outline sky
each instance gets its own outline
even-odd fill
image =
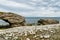
[[[12,12],[26,17],[60,17],[60,0],[0,0],[0,11],[5,12]]]

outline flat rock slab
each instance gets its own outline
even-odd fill
[[[51,25],[47,25],[35,26],[23,26],[11,28],[3,30],[0,30],[0,34],[8,32],[21,32],[34,30],[39,30],[37,29],[44,30],[54,29],[52,28],[56,29],[60,28],[60,24],[55,24]]]

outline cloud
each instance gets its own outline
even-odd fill
[[[18,3],[11,1],[5,0],[1,0],[0,3],[2,5],[3,5],[11,7],[20,8],[25,8],[32,9],[32,7],[23,3]]]
[[[1,4],[0,8],[0,12],[1,10],[5,11],[16,12],[16,13],[27,17],[27,16],[32,17],[60,17],[60,0],[0,0],[0,6]],[[3,4],[3,8],[2,6]]]
[[[2,12],[6,12],[8,11],[2,8],[0,8],[0,11]]]

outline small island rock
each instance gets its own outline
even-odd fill
[[[52,19],[42,19],[38,20],[37,24],[39,25],[43,25],[52,24],[58,24],[59,22],[59,21]]]

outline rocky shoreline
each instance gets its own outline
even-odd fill
[[[32,40],[58,40],[56,39],[60,40],[60,24],[56,24],[52,25],[47,25],[41,26],[43,25],[39,26],[36,26],[36,29],[35,26],[33,26],[27,27],[29,26],[21,27],[17,27],[8,29],[1,31],[0,32],[0,37],[6,40],[18,40],[16,39],[21,40],[29,40],[27,39]]]
[[[3,38],[4,40],[60,40],[60,25],[58,20],[54,20],[54,19],[41,19],[37,21],[37,24],[35,25],[34,24],[27,24],[25,23],[25,18],[22,16],[21,15],[18,15],[10,12],[0,12],[0,18],[1,20],[4,20],[2,21],[3,22],[2,25],[0,25],[0,28],[2,27],[2,28],[5,28],[5,27],[9,29],[0,30],[0,37],[1,39]],[[8,23],[9,25],[4,26],[4,24],[3,23]],[[4,22],[3,21],[4,21]]]

